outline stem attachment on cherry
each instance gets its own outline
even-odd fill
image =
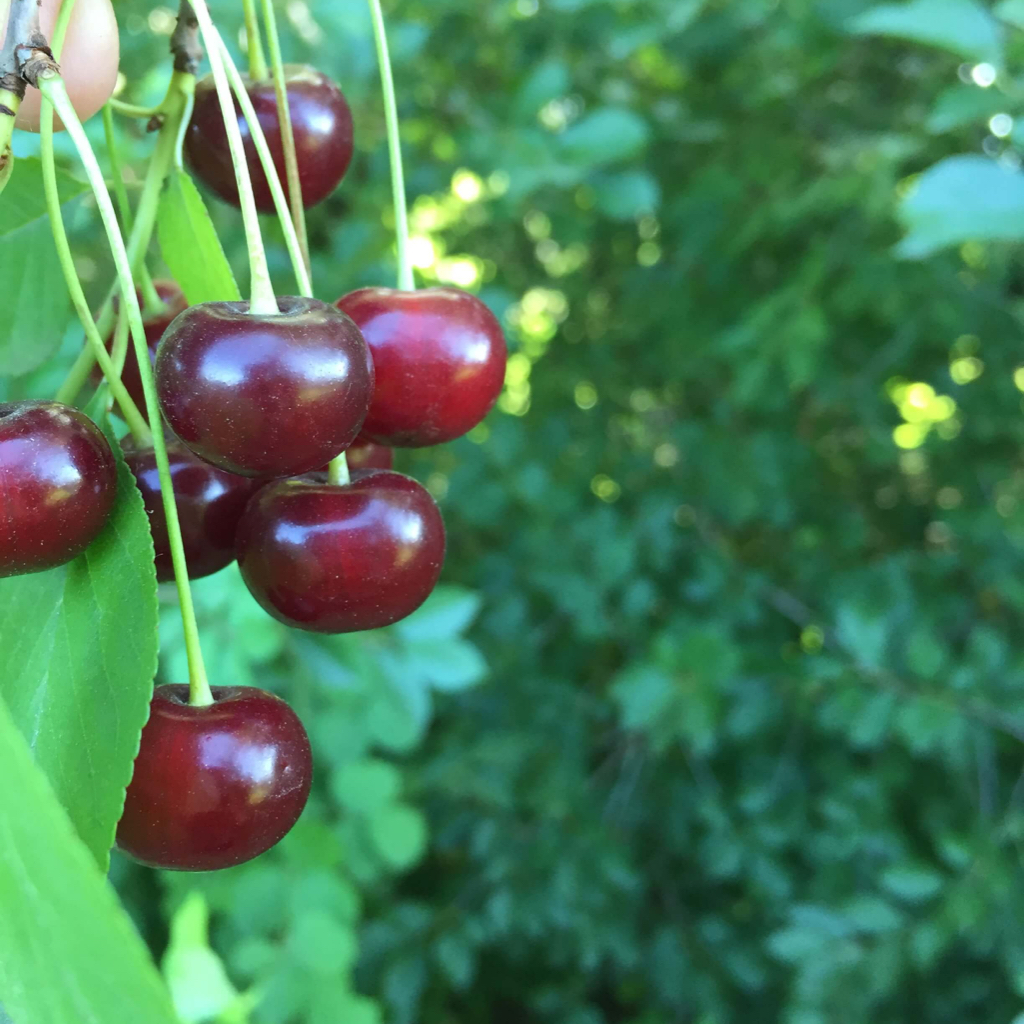
[[[228,77],[224,66],[222,49],[205,0],[194,0],[193,6],[210,62],[234,168],[249,256],[251,279],[250,312],[262,315],[276,315],[280,312],[273,289],[265,252],[240,129],[238,125]]]
[[[369,0],[381,79],[391,171],[397,250],[398,274],[398,288],[405,290],[413,290],[415,286],[409,243],[409,232],[398,116],[392,68],[380,0]]]
[[[36,77],[35,83],[44,98],[59,114],[76,148],[95,196],[97,205],[110,245],[122,293],[122,302],[128,316],[152,431],[154,452],[161,484],[161,493],[183,621],[190,677],[190,703],[197,705],[211,704],[213,700],[203,661],[170,471],[158,398],[139,303],[133,286],[131,265],[103,175],[59,74],[51,69]],[[44,119],[51,116],[44,103]]]
[[[328,482],[333,485],[347,485],[350,481],[350,475],[345,452],[342,452],[329,462],[328,471]]]
[[[287,94],[285,74],[273,0],[262,0],[262,5],[272,69],[280,130],[288,187],[292,223],[299,240],[303,260],[308,274],[311,268],[304,208],[294,134]]]

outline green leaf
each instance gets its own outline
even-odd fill
[[[360,814],[366,814],[395,800],[401,789],[401,773],[391,764],[383,760],[368,759],[348,763],[335,770],[331,780],[331,791],[338,803],[349,811]]]
[[[884,871],[881,877],[881,883],[892,895],[904,901],[914,903],[923,902],[937,895],[943,887],[944,881],[939,873],[928,867],[907,864],[893,866]]]
[[[487,669],[486,662],[477,648],[466,640],[446,640],[428,641],[415,644],[410,649],[411,664],[421,675],[426,677],[436,690],[452,692],[468,688],[479,682],[485,676]]]
[[[1024,237],[1024,176],[981,155],[961,155],[944,159],[924,172],[899,208],[899,215],[908,233],[896,248],[899,255],[911,258],[926,256],[944,247],[970,240],[1016,240]]]
[[[631,170],[616,174],[604,176],[595,183],[595,197],[598,208],[607,215],[618,220],[632,220],[644,215],[655,212],[660,202],[660,187],[657,180],[649,172],[640,170]]]
[[[908,3],[885,4],[872,8],[853,18],[848,24],[849,30],[857,34],[877,34],[891,36],[938,47],[967,58],[1001,64],[1002,58],[1002,33],[999,25],[982,5],[972,0],[912,0]]]
[[[173,278],[178,281],[190,304],[212,301],[237,301],[241,297],[230,266],[202,198],[192,180],[186,173],[179,171],[171,174],[161,199],[158,215],[157,227],[160,250]]]
[[[993,11],[994,17],[1018,28],[1024,28],[1024,0],[1002,0],[1002,2],[997,4]]]
[[[476,593],[454,586],[439,586],[431,595],[421,608],[395,626],[396,632],[403,638],[410,641],[433,640],[457,637],[463,633],[474,620],[480,609],[481,599]]]
[[[568,128],[559,139],[565,157],[576,163],[595,166],[617,162],[636,156],[647,144],[650,132],[647,122],[632,110],[620,107],[604,107],[596,110]]]
[[[132,476],[113,441],[118,464],[118,496],[110,521],[85,553],[66,565],[49,571],[0,580],[0,614],[4,640],[0,647],[0,693],[83,841],[105,871],[143,725],[147,717],[157,656],[157,591],[148,519]]]
[[[18,158],[18,174],[12,177],[3,195],[3,202],[0,206],[0,240],[41,222],[48,226],[48,215],[42,180],[42,162],[37,158]],[[59,199],[63,205],[91,190],[88,184],[57,168],[56,177]]]
[[[0,773],[5,781],[5,795],[0,804],[0,992],[0,1000],[14,1021],[35,1024],[106,1024],[117,1021],[144,1021],[148,1024],[177,1024],[165,989],[140,939],[88,850],[79,841],[46,779],[33,763],[30,752],[4,704],[0,700]]]
[[[293,960],[309,972],[330,977],[349,970],[357,957],[358,947],[353,931],[342,924],[326,911],[314,909],[300,915],[288,935],[287,948]]]
[[[370,829],[373,840],[382,858],[395,869],[405,869],[417,862],[425,850],[427,839],[427,828],[423,816],[414,807],[396,803],[385,806],[375,813],[370,820]]]
[[[5,284],[5,310],[0,322],[0,366],[5,374],[16,376],[30,372],[50,358],[59,347],[67,324],[71,307],[48,219],[42,182],[41,162],[37,159],[18,159],[17,172],[9,180],[0,203],[0,247],[13,258],[4,260]],[[88,191],[87,185],[58,170],[57,183],[62,205]]]
[[[993,89],[985,89],[971,85],[957,84],[946,89],[939,96],[925,123],[927,130],[934,134],[939,134],[988,119],[995,114],[1006,110],[1007,102],[1005,95]]]
[[[564,61],[556,59],[543,61],[534,67],[521,86],[515,98],[515,111],[518,118],[525,121],[532,121],[543,106],[552,100],[564,95],[571,88],[571,79],[569,71]]]

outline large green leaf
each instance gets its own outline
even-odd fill
[[[202,198],[190,177],[184,171],[171,174],[160,203],[157,228],[161,252],[173,278],[178,281],[190,304],[212,301],[239,300],[240,293],[221,244]]]
[[[148,519],[132,476],[114,445],[118,461],[118,498],[111,520],[87,551],[69,564],[49,571],[0,580],[0,693],[80,835],[104,871],[149,703],[157,656],[157,592]]]
[[[587,165],[601,165],[616,162],[634,157],[645,147],[650,135],[650,129],[646,121],[638,114],[628,108],[608,106],[597,109],[566,129],[560,139],[562,149],[566,157],[572,162]]]
[[[848,24],[850,31],[860,34],[876,34],[892,36],[939,47],[966,58],[1000,64],[1002,57],[1002,37],[999,25],[987,10],[974,0],[912,0],[901,4],[885,4],[872,8],[853,18]]]
[[[5,282],[4,316],[0,320],[0,372],[13,376],[29,372],[50,358],[60,345],[68,319],[70,304],[47,217],[40,160],[32,158],[17,160],[17,172],[11,175],[0,201],[0,246],[11,258],[4,260]],[[57,182],[62,204],[70,201],[88,190],[88,185],[58,171]]]
[[[981,155],[963,155],[944,159],[927,170],[901,205],[899,215],[908,233],[898,246],[899,255],[920,258],[944,247],[970,240],[1013,240],[1024,238],[1024,176]]]
[[[168,996],[144,946],[88,850],[77,839],[49,784],[37,767],[5,704],[0,700],[0,771],[5,781],[5,795],[0,804],[0,974],[0,1000],[13,1021],[23,1024],[103,1024],[134,1021],[150,1024],[176,1024]]]

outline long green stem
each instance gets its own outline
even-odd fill
[[[172,76],[167,94],[161,106],[164,118],[143,184],[127,246],[133,274],[139,273],[154,230],[162,191],[167,175],[174,164],[177,142],[183,120],[191,108],[195,82],[194,75],[175,71]],[[71,401],[85,384],[95,360],[92,348],[88,346],[82,350],[58,393],[58,400]],[[119,291],[116,281],[108,293],[96,319],[97,328],[102,335],[108,334],[114,325],[113,297]]]
[[[277,108],[286,173],[292,222],[300,244],[303,260],[308,272],[311,267],[304,208],[294,134],[287,94],[284,66],[277,26],[275,9],[273,0],[262,0],[262,5],[274,82]]]
[[[119,378],[123,375],[123,370],[127,356],[127,352],[130,335],[129,322],[126,313],[122,307],[119,313],[115,330],[114,341],[111,352],[112,363]]]
[[[312,289],[307,264],[304,259],[299,238],[289,214],[287,202],[265,135],[243,81],[222,38],[215,30],[217,41],[236,99],[249,126],[251,138],[254,144],[270,188],[279,220],[281,224],[300,294],[306,296],[312,296]]]
[[[248,54],[249,76],[254,81],[261,81],[267,78],[268,71],[262,45],[259,20],[254,0],[243,0],[243,5]]]
[[[111,105],[108,103],[103,106],[102,113],[105,139],[121,224],[123,232],[130,232],[132,223],[131,209],[124,180],[123,168],[117,143]]]
[[[248,250],[250,269],[250,312],[261,315],[278,315],[279,309],[273,289],[260,229],[258,213],[252,191],[250,176],[240,129],[238,125],[228,77],[224,67],[223,52],[205,0],[192,0],[213,74],[234,168]]]
[[[133,284],[131,264],[103,175],[60,76],[51,70],[40,76],[37,85],[43,97],[59,114],[78,152],[94,194],[101,219],[108,237],[122,293],[122,301],[127,311],[153,436],[153,445],[161,486],[161,493],[183,621],[190,677],[190,703],[197,706],[213,702],[203,661],[170,471],[157,393],[140,308]]]
[[[63,221],[56,175],[53,142],[53,120],[48,107],[44,107],[45,116],[40,121],[40,146],[44,191],[57,254],[73,304],[81,322],[94,361],[98,361],[110,388],[111,393],[118,404],[133,436],[143,444],[148,442],[150,433],[147,423],[120,380],[120,373],[107,351],[96,325],[78,277]],[[60,401],[71,401],[79,389],[69,396],[63,394],[63,387],[56,397]]]
[[[369,0],[381,80],[390,160],[397,246],[398,274],[398,287],[405,290],[414,290],[415,284],[409,246],[409,232],[398,116],[392,69],[380,0]]]

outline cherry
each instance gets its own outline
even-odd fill
[[[499,323],[482,301],[458,289],[444,287],[411,292],[385,288],[363,288],[342,297],[335,303],[360,326],[375,363],[376,385],[363,431],[366,437],[382,444],[400,447],[420,447],[438,444],[457,438],[479,423],[493,406],[503,386],[507,353],[505,340]]]
[[[316,470],[351,444],[360,430],[372,392],[374,373],[369,354],[358,328],[345,314],[313,298],[279,298],[279,315],[253,315],[245,302],[210,302],[189,307],[171,324],[158,350],[156,368],[158,392],[165,417],[177,436],[197,455],[227,471],[246,476],[289,476]]]
[[[370,441],[361,434],[346,451],[348,467],[351,472],[362,469],[392,469],[394,460],[394,454],[393,449]]]
[[[189,578],[196,579],[215,573],[234,560],[234,540],[238,522],[250,497],[260,485],[258,481],[228,473],[198,458],[182,444],[171,441],[167,446],[174,494],[183,540]],[[174,577],[159,477],[153,447],[136,448],[129,443],[125,449],[125,459],[135,478],[149,516],[155,551],[156,574],[159,581],[171,581]]]
[[[256,687],[212,687],[214,703],[206,706],[189,706],[187,685],[159,685],[154,693],[116,835],[117,847],[135,860],[153,867],[181,870],[215,870],[243,863],[272,847],[293,827],[307,802],[312,776],[311,752],[307,735],[295,712],[281,699]]]
[[[117,487],[117,469],[114,456],[104,435],[88,417],[72,407],[56,402],[26,401],[0,404],[0,577],[45,570],[66,563],[84,551],[103,528],[114,505]]]
[[[330,78],[309,66],[287,65],[284,70],[304,207],[310,208],[330,195],[344,177],[353,154],[353,127],[350,109],[340,89]],[[208,76],[196,85],[194,110],[185,139],[185,152],[192,170],[214,192],[229,203],[239,206],[237,186],[221,110],[212,76]],[[274,85],[271,80],[252,81],[244,75],[247,90],[268,143],[285,195],[289,195]],[[246,122],[236,101],[235,107],[252,182],[252,192],[259,211],[274,212],[273,199]]]
[[[445,533],[442,518],[431,496],[417,481],[392,471],[362,470],[353,474],[349,485],[331,485],[319,474],[267,485],[250,502],[237,530],[237,556],[242,575],[255,598],[269,614],[287,624],[310,631],[337,633],[379,628],[402,619],[422,604],[437,583],[445,555]]]
[[[155,356],[158,343],[172,320],[187,307],[187,300],[176,282],[168,280],[155,280],[154,285],[160,297],[166,304],[165,310],[151,314],[144,318],[143,324],[151,361],[155,363]],[[127,353],[121,377],[122,381],[130,396],[145,416],[146,412],[145,400],[133,341],[129,336]],[[92,380],[97,384],[104,378],[97,365],[92,372]],[[107,351],[112,351],[115,333],[111,333],[106,342]],[[119,296],[114,297],[114,310],[118,308]],[[142,295],[137,291],[141,305]]]

